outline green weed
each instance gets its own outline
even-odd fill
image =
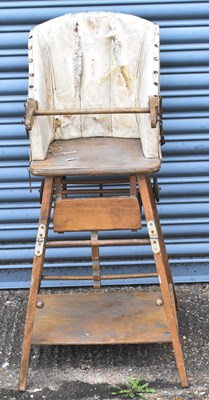
[[[115,395],[122,395],[127,398],[134,399],[138,399],[147,400],[146,394],[155,393],[155,389],[151,388],[150,388],[148,383],[144,383],[144,379],[141,377],[137,379],[131,376],[130,378],[129,376],[128,382],[120,387],[118,386],[113,386],[114,391],[110,394]]]

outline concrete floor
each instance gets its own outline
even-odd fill
[[[184,355],[190,383],[190,387],[186,390],[180,387],[173,353],[171,345],[156,344],[144,345],[78,346],[48,346],[42,347],[34,346],[32,349],[27,384],[27,390],[24,394],[18,392],[17,387],[21,352],[21,348],[28,292],[27,290],[0,291],[0,399],[14,400],[18,399],[51,400],[102,399],[106,400],[116,398],[111,395],[111,385],[126,383],[129,376],[137,377],[141,376],[156,390],[156,394],[149,395],[146,399],[209,400],[209,284],[191,284],[189,285],[178,285],[177,289],[180,305],[180,310],[178,316]],[[156,290],[155,286],[139,288],[135,287],[122,287],[121,290],[131,291],[140,290]],[[103,291],[120,289],[106,288]]]

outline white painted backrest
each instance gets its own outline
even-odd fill
[[[159,29],[157,25],[148,21],[132,15],[104,12],[86,12],[75,14],[68,14],[54,19],[39,25],[31,30],[29,37],[29,92],[28,97],[37,100],[39,109],[50,109],[130,107],[148,107],[149,101],[149,96],[159,95]],[[31,160],[40,160],[45,158],[49,144],[54,140],[88,137],[103,136],[130,138],[141,138],[144,155],[148,158],[159,158],[159,123],[156,128],[151,128],[150,114],[118,114],[116,115],[61,116],[53,117],[37,117],[30,133],[31,149]]]

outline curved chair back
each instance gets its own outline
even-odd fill
[[[109,108],[148,107],[149,103],[149,96],[159,96],[159,29],[156,24],[132,15],[104,12],[86,12],[77,14],[68,14],[41,24],[32,29],[29,38],[29,98],[37,100],[38,108],[51,109]],[[111,114],[99,115],[70,115],[37,117],[30,134],[32,155],[32,160],[44,159],[50,142],[57,139],[68,139],[84,137],[106,137],[141,138],[143,150],[145,157],[159,157],[159,125],[151,129],[149,114]]]

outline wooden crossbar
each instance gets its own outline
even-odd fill
[[[143,278],[154,277],[158,277],[158,274],[156,273],[140,273],[138,274],[131,274],[103,275],[102,274],[99,278],[99,280],[105,280],[124,279],[130,279]],[[82,276],[70,276],[50,275],[43,275],[42,278],[44,280],[91,280],[94,278],[91,276],[84,275]]]
[[[107,114],[138,114],[151,113],[151,127],[156,127],[157,122],[157,118],[159,110],[159,96],[149,96],[149,107],[136,107],[114,108],[95,108],[87,109],[89,108],[71,109],[38,109],[38,105],[36,100],[32,99],[28,99],[26,104],[25,121],[26,130],[30,131],[32,128],[35,116],[66,115],[84,115]]]
[[[100,239],[102,240],[94,240],[93,244],[100,246],[111,246],[118,245],[116,246],[131,245],[146,245],[150,244],[150,239],[113,239],[105,240]],[[47,241],[45,245],[46,248],[50,248],[57,247],[57,248],[64,247],[84,247],[91,246],[92,244],[92,240],[67,240],[63,241],[60,240],[56,241]]]
[[[146,113],[150,113],[150,109],[146,107],[142,108],[108,108],[102,109],[98,108],[86,109],[55,109],[51,110],[45,109],[39,110],[38,108],[35,112],[35,115],[39,116],[52,115],[82,115],[103,114],[133,114],[131,113],[137,114]]]

